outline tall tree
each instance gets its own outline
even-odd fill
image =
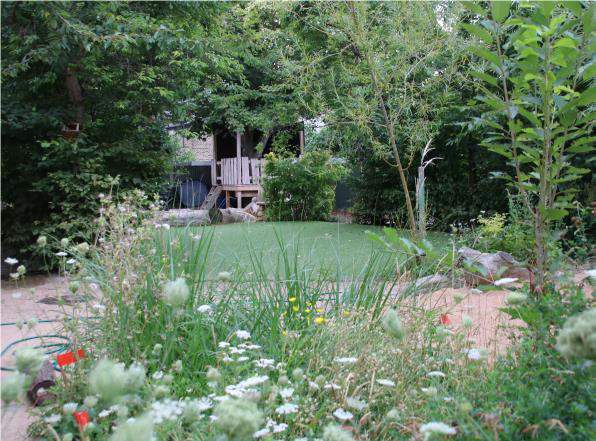
[[[233,69],[221,40],[212,37],[218,31],[219,11],[229,7],[224,4],[181,2],[2,2],[2,201],[2,239],[4,247],[16,252],[39,234],[88,237],[91,229],[90,219],[96,214],[98,193],[108,191],[117,182],[121,189],[137,187],[155,189],[168,165],[169,156],[164,127],[171,121],[185,118],[190,109],[187,99]]]
[[[397,168],[407,209],[408,221],[412,232],[416,233],[416,224],[407,177],[408,162],[416,151],[422,149],[438,128],[436,117],[444,106],[450,95],[445,86],[452,81],[456,67],[445,54],[458,50],[458,37],[450,31],[454,16],[453,6],[425,2],[414,5],[400,2],[375,3],[369,2],[319,2],[285,6],[288,14],[293,17],[293,30],[299,37],[304,61],[302,73],[294,76],[306,104],[319,112],[329,126],[353,125],[368,134],[369,142],[373,152]]]

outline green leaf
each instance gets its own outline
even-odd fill
[[[575,49],[576,48],[576,44],[574,40],[572,38],[568,37],[563,37],[555,42],[552,47],[562,47]]]
[[[578,1],[564,1],[563,0],[562,5],[572,12],[576,17],[580,18],[582,14],[583,9],[580,2]]]
[[[479,4],[474,1],[463,1],[459,3],[462,5],[462,6],[475,14],[485,17],[485,11],[480,4]]]
[[[556,5],[556,2],[550,1],[539,1],[537,2],[541,11],[545,17],[550,17],[552,11]]]
[[[509,1],[491,1],[490,4],[491,6],[492,16],[494,20],[500,23],[504,22],[508,16],[511,2]]]
[[[582,76],[583,80],[587,81],[595,77],[596,75],[596,62],[591,62],[588,66],[584,67],[583,74]]]
[[[567,150],[568,152],[573,153],[587,153],[593,151],[594,149],[591,144],[593,144],[596,140],[595,135],[590,137],[585,137],[575,141],[571,145]]]
[[[470,52],[492,63],[498,67],[500,68],[501,67],[500,60],[497,54],[493,53],[486,49],[481,47],[470,47]]]
[[[484,72],[474,71],[470,71],[470,75],[477,78],[487,82],[493,85],[493,86],[497,86],[498,82],[498,80],[494,77]]]
[[[493,42],[493,38],[491,34],[487,30],[482,27],[472,24],[466,23],[462,23],[460,26],[467,30],[470,34],[474,35],[482,40],[488,44],[490,44]]]
[[[387,227],[384,227],[383,230],[385,234],[391,243],[395,245],[398,245],[399,238],[395,229]]]
[[[558,208],[547,208],[549,209],[545,209],[544,215],[546,219],[555,221],[563,219],[568,213],[568,211],[564,209]]]

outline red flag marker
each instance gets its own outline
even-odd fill
[[[440,320],[441,324],[446,325],[452,324],[451,323],[449,319],[448,314],[445,313],[440,315]]]
[[[85,357],[85,353],[83,349],[80,349],[75,352],[69,352],[62,354],[57,355],[56,360],[60,367],[67,365],[72,364],[81,359]]]
[[[85,411],[81,411],[77,412],[74,412],[73,415],[76,421],[76,422],[80,429],[84,429],[85,426],[90,422],[90,418],[89,414]]]

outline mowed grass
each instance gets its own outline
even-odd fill
[[[250,272],[255,257],[269,267],[277,268],[282,255],[281,250],[283,246],[291,258],[298,258],[302,268],[314,271],[328,271],[335,276],[339,270],[343,277],[357,275],[364,267],[374,253],[386,251],[382,245],[369,239],[365,233],[366,229],[382,235],[382,227],[328,222],[260,222],[251,224],[230,224],[205,227],[205,230],[213,232],[213,240],[211,245],[209,266],[211,275],[216,271],[235,271],[239,270]],[[437,247],[445,247],[449,244],[447,234],[430,233],[427,238]],[[193,228],[193,234],[201,233],[202,228]],[[403,231],[399,233],[408,236],[407,232]]]

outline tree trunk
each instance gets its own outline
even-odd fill
[[[84,109],[82,93],[81,89],[75,69],[68,67],[66,70],[66,85],[69,97],[75,108],[75,122],[82,126],[84,119]]]

